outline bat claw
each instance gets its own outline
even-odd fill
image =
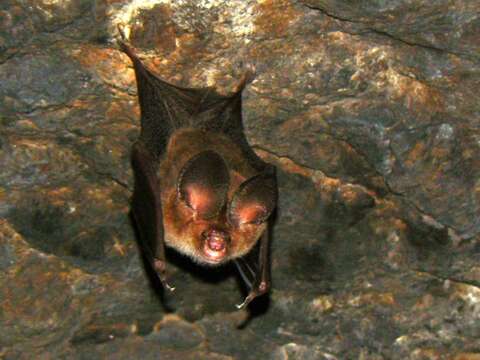
[[[253,300],[257,297],[263,295],[263,293],[259,293],[258,291],[251,291],[246,297],[242,303],[236,305],[237,309],[242,309],[248,306],[252,300]]]
[[[171,292],[175,291],[176,287],[169,284],[168,283],[164,274],[159,274],[157,273],[160,280],[162,284],[162,286],[170,292]]]
[[[124,28],[123,24],[117,24],[117,28],[121,38],[124,41],[126,41],[126,37],[125,35]]]
[[[164,288],[172,292],[175,290],[175,287],[168,284],[166,277],[166,268],[165,261],[157,259],[155,259],[154,262],[154,268],[156,272],[158,277],[162,284]]]
[[[235,305],[238,310],[245,308],[257,295],[256,293],[251,292],[244,300],[242,303]]]
[[[171,292],[175,291],[176,287],[169,285],[165,280],[163,281],[162,282],[162,283],[165,288]]]
[[[253,288],[241,304],[236,305],[237,309],[242,309],[246,307],[251,301],[260,296],[268,292],[268,286],[267,282],[263,281],[262,282]]]
[[[236,304],[235,307],[239,310],[240,310],[248,306],[248,305],[251,301],[253,299],[249,299],[248,295],[241,304]]]
[[[237,86],[237,92],[241,92],[245,87],[247,85],[253,81],[256,75],[255,70],[256,69],[252,67],[248,67],[244,72]]]

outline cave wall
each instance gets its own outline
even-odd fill
[[[119,0],[3,0],[0,7],[0,357],[7,359],[53,358],[178,359],[480,359],[480,349],[480,67],[480,4],[475,1],[447,0],[428,2],[413,0],[372,1],[314,0],[217,1]],[[224,95],[232,91],[246,66],[255,66],[256,78],[244,91],[244,122],[249,142],[262,158],[278,167],[280,198],[272,245],[273,289],[269,298],[257,300],[247,311],[234,310],[243,295],[233,269],[202,270],[169,253],[172,281],[178,289],[163,298],[144,270],[128,213],[133,182],[128,152],[139,131],[139,113],[133,69],[127,57],[117,49],[118,25],[122,25],[130,42],[153,70],[172,83],[194,87],[212,86]]]

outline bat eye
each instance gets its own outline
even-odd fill
[[[275,178],[273,174],[262,173],[251,178],[242,183],[234,195],[228,212],[229,222],[238,227],[243,224],[259,224],[265,221],[270,215],[276,205],[277,194],[277,190]]]
[[[189,160],[182,169],[179,177],[177,189],[178,197],[183,201],[202,218],[207,219],[216,216],[221,210],[225,204],[229,185],[229,176],[228,169],[222,157],[218,154],[212,151],[205,151],[198,154]]]

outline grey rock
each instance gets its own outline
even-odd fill
[[[0,327],[0,357],[7,359],[55,358],[64,359],[133,359],[477,359],[480,355],[480,229],[479,26],[480,5],[473,1],[292,1],[146,1],[114,0],[24,1],[8,0],[0,3]],[[272,247],[272,295],[256,300],[247,311],[237,312],[233,306],[242,299],[242,288],[233,268],[201,269],[173,252],[168,254],[171,277],[177,288],[173,294],[163,294],[140,258],[129,214],[132,179],[128,152],[139,131],[139,115],[133,71],[127,58],[115,47],[119,23],[144,61],[161,77],[183,86],[213,86],[220,92],[229,94],[246,67],[256,67],[256,77],[244,93],[244,118],[248,139],[260,156],[277,166],[280,196]]]

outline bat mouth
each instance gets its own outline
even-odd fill
[[[207,261],[213,263],[218,263],[222,261],[226,257],[227,253],[227,248],[228,236],[225,232],[216,230],[210,230],[203,233],[202,235],[204,239],[203,252]]]

